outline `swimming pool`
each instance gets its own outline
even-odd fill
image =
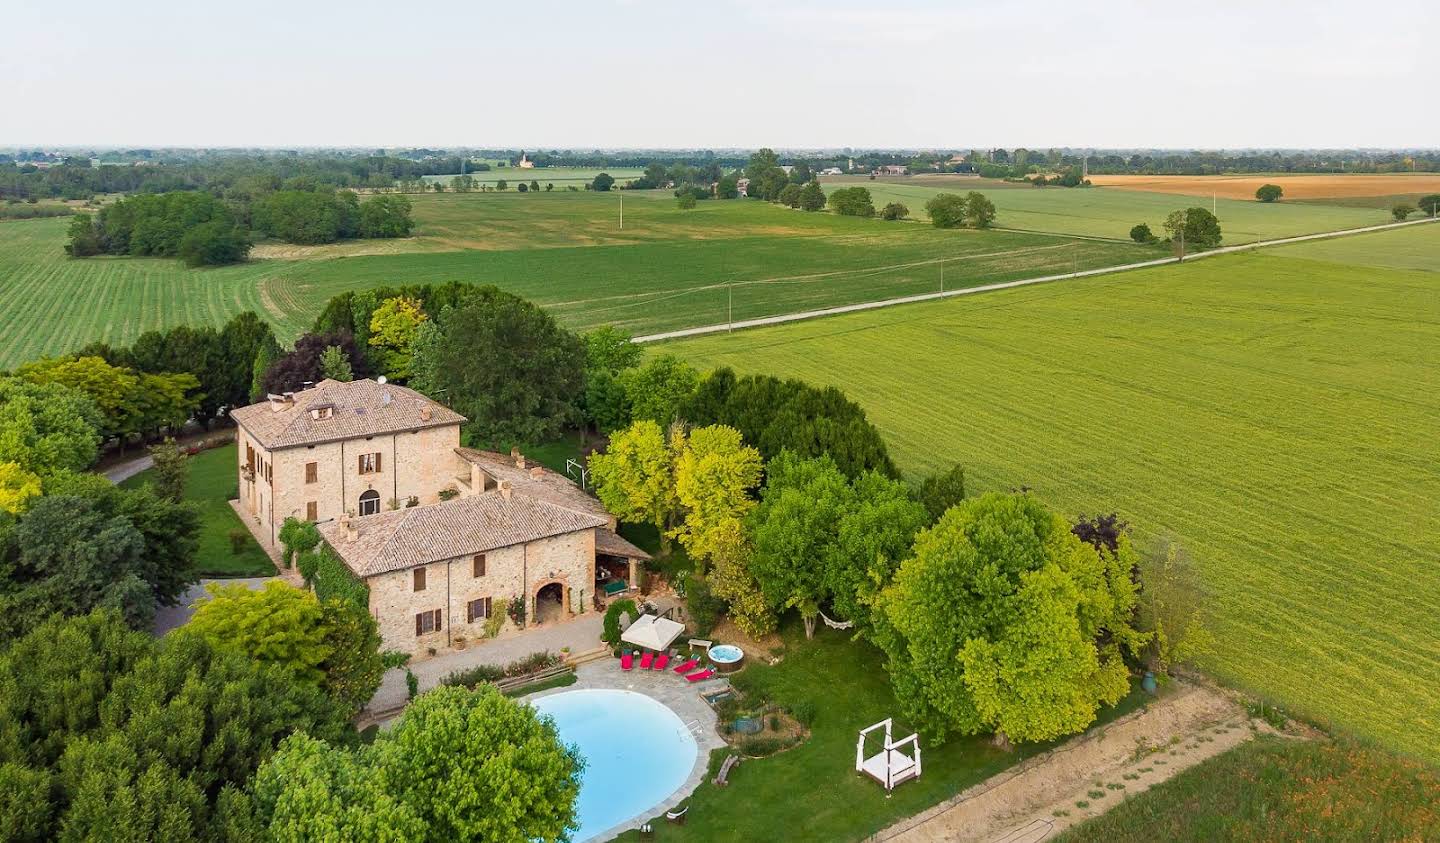
[[[586,762],[577,805],[580,828],[573,840],[580,843],[655,808],[685,783],[694,766],[698,752],[697,742],[674,711],[645,695],[622,690],[588,689],[558,693],[529,701],[536,710],[553,718],[563,742],[576,745]]]

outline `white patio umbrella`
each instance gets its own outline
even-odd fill
[[[684,630],[683,624],[667,618],[647,614],[640,617],[621,634],[622,641],[648,650],[665,651]]]

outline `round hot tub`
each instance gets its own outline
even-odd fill
[[[728,644],[712,646],[708,651],[708,656],[711,662],[722,672],[733,672],[741,666],[744,658],[744,652],[740,647]]]

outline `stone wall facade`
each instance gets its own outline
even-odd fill
[[[274,547],[280,527],[288,516],[309,520],[313,508],[314,521],[328,521],[347,512],[359,516],[365,494],[373,491],[381,511],[403,506],[413,496],[423,505],[438,503],[440,490],[455,488],[456,475],[470,472],[453,451],[459,444],[459,424],[267,451],[243,426],[237,428],[239,494],[242,512],[254,519]],[[378,470],[361,473],[361,460],[363,454],[379,454]],[[246,469],[253,461],[258,466],[252,478]],[[307,466],[315,465],[313,482]]]
[[[483,576],[474,576],[475,559],[471,555],[365,578],[370,591],[370,609],[379,626],[384,649],[395,649],[419,656],[453,647],[457,635],[473,642],[484,640],[484,617],[469,621],[467,608],[472,600],[489,597],[491,613],[504,616],[515,596],[525,597],[527,619],[534,619],[537,591],[552,583],[559,583],[567,615],[593,611],[592,596],[595,571],[594,529],[589,529],[486,552]],[[442,626],[436,631],[417,634],[416,615],[440,609]],[[415,570],[424,569],[424,588],[417,591]]]

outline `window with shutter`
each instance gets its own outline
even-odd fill
[[[485,576],[486,570],[486,558],[485,554],[478,554],[473,557],[472,568],[472,576],[476,578]]]
[[[306,463],[305,470],[305,483],[312,484],[318,482],[318,463],[314,462]]]
[[[309,501],[306,505],[306,519],[313,522],[318,520],[318,503],[315,501]]]
[[[489,602],[490,598],[486,597],[469,601],[467,605],[467,622],[471,623],[484,620],[489,617]]]
[[[414,570],[414,591],[422,591],[426,589],[426,570],[423,568],[418,568]]]
[[[421,612],[416,615],[416,636],[441,631],[441,610],[437,610]]]

